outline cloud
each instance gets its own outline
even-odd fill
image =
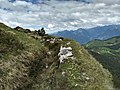
[[[117,0],[113,0],[117,3],[112,4],[108,3],[109,4],[106,4],[108,0],[104,0],[102,3],[103,0],[93,0],[93,3],[88,4],[75,2],[76,1],[67,1],[63,2],[59,1],[54,1],[47,2],[43,4],[35,4],[28,2],[18,0],[13,3],[12,3],[7,0],[0,0],[0,21],[3,22],[8,25],[14,27],[19,25],[20,26],[27,28],[31,28],[38,29],[44,26],[48,33],[50,33],[62,30],[72,30],[80,28],[88,28],[97,26],[101,25],[116,24],[120,24],[120,14],[119,12],[120,8],[120,4],[116,2],[118,1]],[[113,2],[109,0],[111,3]]]
[[[111,5],[116,4],[120,4],[120,0],[92,0],[93,3],[103,3]]]

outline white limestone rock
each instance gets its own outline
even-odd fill
[[[62,63],[64,59],[68,59],[69,57],[73,56],[72,52],[72,48],[70,47],[62,47],[61,45],[60,51],[58,55],[59,57],[60,63]]]

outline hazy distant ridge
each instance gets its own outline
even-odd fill
[[[81,29],[81,28],[77,30],[68,31],[68,30],[57,32],[59,33],[55,33],[52,35],[56,36],[59,36],[72,39],[80,43],[80,44],[84,44],[92,40],[97,39],[103,40],[116,36],[120,36],[120,25],[110,25],[106,26],[101,26],[100,28],[100,26],[88,29]]]

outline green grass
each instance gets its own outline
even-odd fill
[[[42,36],[38,36],[37,33],[31,32],[33,33],[24,33],[24,31],[18,31],[14,29],[8,27],[3,24],[0,24],[0,66],[1,64],[0,71],[0,81],[1,79],[0,86],[0,90],[105,90],[112,87],[112,80],[111,82],[112,77],[110,73],[101,66],[87,51],[77,43],[75,41],[58,37],[56,37],[48,35]],[[70,58],[64,60],[64,63],[60,63],[58,54],[61,46],[68,47],[72,47],[73,58],[74,59]],[[51,43],[46,40],[52,40],[50,39],[55,39],[55,43]],[[51,54],[47,53],[51,51]],[[48,68],[45,68],[47,64]],[[65,72],[64,75],[61,73]]]
[[[113,76],[113,79],[115,88],[120,88],[119,84],[120,86],[120,37],[118,36],[119,37],[114,37],[110,39],[106,40],[98,40],[97,42],[97,40],[90,42],[84,46],[86,47],[84,48],[88,49],[88,50],[93,56],[94,57],[107,69],[110,71]]]

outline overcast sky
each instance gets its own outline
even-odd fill
[[[73,1],[75,0],[68,1],[64,1],[64,2],[59,0],[59,1],[52,0],[48,2],[44,0],[42,0],[46,2],[43,4],[39,4],[41,3],[41,0],[36,0],[38,3],[36,4],[31,1],[35,1],[35,0],[28,0],[26,0],[31,2],[27,2],[22,0],[17,0],[14,2],[8,2],[13,0],[0,0],[0,22],[2,22],[9,26],[13,27],[17,26],[21,26],[25,28],[39,29],[41,27],[45,27],[45,28],[49,34],[50,33],[62,30],[74,30],[80,28],[89,28],[93,27],[98,26],[113,24],[120,24],[120,0],[87,0],[85,1],[90,2],[88,5],[88,3]],[[82,0],[81,0],[79,1],[84,1]]]

